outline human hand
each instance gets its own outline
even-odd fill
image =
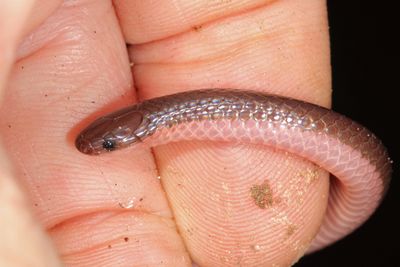
[[[329,174],[306,161],[289,154],[255,145],[235,145],[200,142],[185,142],[144,150],[132,150],[103,157],[89,157],[78,152],[73,145],[74,138],[86,123],[99,115],[137,101],[184,90],[215,87],[251,89],[286,95],[327,106],[330,102],[330,73],[327,19],[325,3],[320,1],[266,1],[215,2],[123,1],[114,1],[118,19],[110,1],[68,1],[57,7],[58,1],[41,1],[39,6],[19,29],[13,25],[23,38],[18,47],[8,80],[3,95],[1,134],[6,152],[15,169],[14,175],[26,190],[31,208],[39,222],[50,235],[64,264],[72,266],[185,266],[195,262],[202,266],[231,266],[289,265],[304,253],[320,225],[327,202]],[[252,187],[267,182],[272,191],[272,207],[263,210],[255,204],[250,193]],[[42,252],[33,252],[38,262],[46,262],[47,243],[33,239],[25,245]],[[18,36],[3,39],[16,47]],[[9,210],[15,210],[15,202],[5,199]],[[19,221],[23,213],[18,213],[9,221]],[[302,182],[307,175],[312,175],[312,183]],[[124,44],[129,43],[129,58]]]

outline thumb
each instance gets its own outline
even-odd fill
[[[12,174],[11,167],[7,162],[6,155],[0,145],[0,234],[1,238],[0,247],[0,266],[62,266],[52,245],[47,236],[42,230],[39,224],[34,219],[29,209],[29,205],[17,184]],[[0,98],[6,85],[8,74],[12,67],[14,60],[14,54],[19,40],[22,36],[24,32],[34,25],[40,23],[47,15],[46,13],[51,11],[51,8],[46,8],[47,12],[36,15],[31,19],[29,15],[36,6],[34,0],[25,0],[21,1],[0,1]],[[55,4],[48,5],[54,8]]]
[[[20,0],[18,1],[1,1],[0,4],[0,81],[0,95],[1,95],[5,85],[8,74],[14,61],[14,56],[16,48],[20,39],[25,34],[37,26],[47,18],[60,4],[61,0]]]
[[[4,1],[0,2],[0,71],[0,94],[5,86],[5,81],[14,59],[14,51],[18,40],[20,36],[28,15],[31,9],[33,4],[33,0],[26,0],[22,1]]]

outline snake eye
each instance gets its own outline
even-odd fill
[[[102,145],[105,150],[110,151],[114,150],[115,148],[115,141],[111,140],[107,139],[109,140],[106,139],[106,141],[105,139]]]

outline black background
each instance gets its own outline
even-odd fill
[[[399,115],[400,102],[396,91],[394,79],[399,79],[400,75],[394,76],[390,74],[393,70],[388,63],[392,55],[388,47],[385,47],[385,39],[382,34],[385,29],[384,25],[377,26],[382,22],[378,18],[379,11],[377,2],[370,4],[366,1],[347,1],[333,0],[328,2],[331,43],[333,85],[333,109],[352,118],[366,126],[380,137],[388,148],[391,157],[394,161],[394,173],[392,179],[391,186],[383,203],[371,218],[360,228],[344,239],[319,252],[303,257],[294,267],[313,266],[400,266],[399,214],[400,210],[396,204],[400,204],[399,191],[399,141],[397,140],[400,136],[398,128],[400,121],[396,121],[395,117]],[[389,5],[384,8],[390,9]]]

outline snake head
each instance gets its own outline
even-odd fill
[[[96,120],[80,133],[76,140],[75,144],[78,150],[86,154],[95,155],[125,147],[141,140],[136,134],[137,130],[143,125],[143,113],[131,107],[129,107],[103,117]]]

